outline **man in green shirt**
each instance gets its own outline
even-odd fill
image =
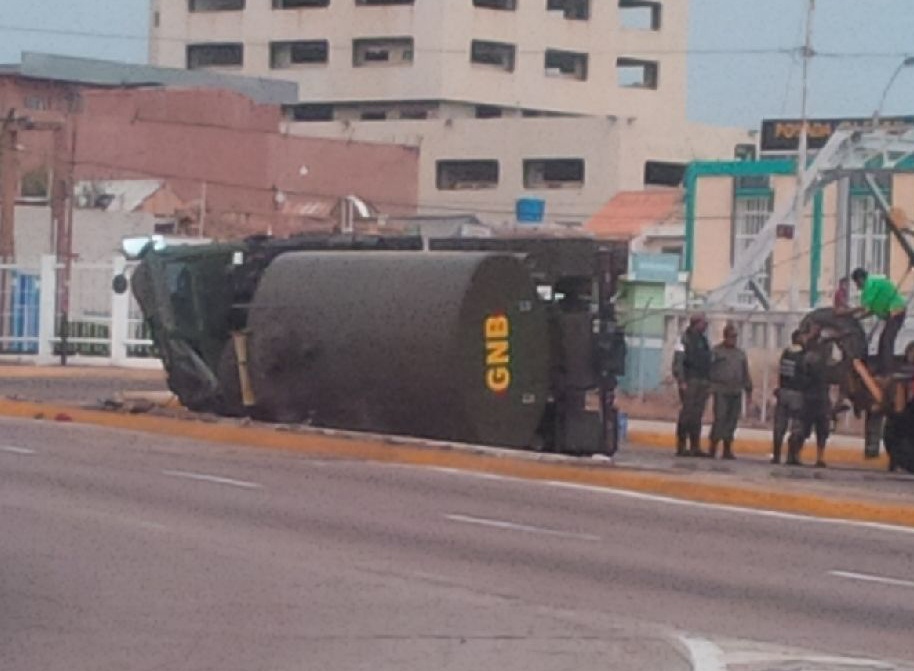
[[[861,318],[872,315],[886,322],[879,339],[878,358],[881,374],[888,374],[892,371],[894,358],[895,340],[904,323],[906,315],[906,302],[894,284],[886,276],[870,275],[862,268],[856,268],[850,276],[861,293],[861,307],[853,311],[855,315]]]

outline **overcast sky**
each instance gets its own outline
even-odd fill
[[[763,117],[798,116],[800,108],[801,67],[796,50],[802,44],[806,0],[691,0],[689,75],[689,114],[692,120],[756,128]],[[814,48],[821,54],[811,62],[808,109],[815,116],[871,116],[892,74],[906,54],[914,55],[914,0],[818,0],[814,28]],[[27,50],[140,62],[145,61],[149,0],[0,0],[0,62],[18,62],[20,51]],[[884,114],[914,114],[914,67],[901,72],[887,99]]]

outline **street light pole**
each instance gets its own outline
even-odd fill
[[[793,313],[799,310],[799,266],[802,254],[801,243],[801,234],[805,205],[805,197],[803,185],[808,156],[808,84],[809,62],[813,55],[812,42],[813,21],[815,9],[815,0],[808,0],[805,40],[803,50],[802,84],[801,103],[801,126],[796,177],[796,197],[794,202],[793,215],[792,278],[789,291],[789,299],[790,309]]]
[[[914,66],[914,56],[908,56],[896,68],[888,82],[883,92],[878,105],[873,115],[873,123],[874,127],[878,126],[881,114],[889,93],[891,89],[902,70],[908,67]]]

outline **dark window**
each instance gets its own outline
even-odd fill
[[[516,9],[516,0],[473,0],[473,7],[501,10],[510,10],[512,11]]]
[[[588,55],[585,53],[554,50],[547,50],[545,56],[545,71],[548,76],[567,78],[583,81],[587,79],[588,73]]]
[[[546,7],[548,11],[561,11],[566,19],[575,20],[588,20],[590,17],[590,0],[547,0]]]
[[[737,160],[744,161],[755,161],[757,156],[755,144],[737,144],[734,148],[734,156]]]
[[[190,12],[225,11],[239,11],[245,9],[245,0],[188,0],[188,7]]]
[[[314,64],[323,64],[328,62],[329,50],[329,43],[325,40],[316,40],[312,41],[276,42],[270,43],[270,68],[275,69],[281,69],[291,67],[295,65]]]
[[[771,183],[769,175],[762,174],[760,175],[749,175],[737,176],[734,180],[734,187],[736,191],[745,194],[748,192],[761,191],[763,190],[767,192],[771,190]]]
[[[676,187],[681,185],[684,179],[686,168],[686,164],[673,162],[653,161],[646,161],[644,168],[644,184],[652,186],[663,186]]]
[[[424,120],[429,118],[430,114],[429,109],[404,109],[399,111],[399,119],[404,120]]]
[[[619,87],[631,88],[657,89],[659,84],[659,64],[654,61],[647,61],[629,58],[619,58],[617,62],[617,79]]]
[[[438,190],[456,190],[489,189],[496,188],[499,180],[499,165],[497,160],[442,160],[437,162],[437,170],[436,181]]]
[[[414,42],[412,38],[405,37],[401,38],[373,38],[357,39],[353,41],[353,66],[362,67],[382,65],[407,65],[412,63],[414,59]]]
[[[299,122],[307,122],[332,121],[334,117],[334,106],[325,104],[299,104],[287,107],[287,114],[291,120]]]
[[[330,0],[273,0],[272,5],[273,9],[288,9],[311,8],[329,7]]]
[[[471,45],[471,50],[470,59],[472,63],[490,66],[510,72],[514,70],[516,47],[511,44],[496,42],[474,40]]]
[[[503,115],[503,111],[500,107],[484,105],[477,105],[475,108],[475,117],[478,119],[486,119],[501,118]]]
[[[387,112],[383,110],[365,110],[360,113],[360,119],[364,121],[382,121],[387,119]]]
[[[234,67],[243,65],[243,45],[239,43],[207,43],[203,44],[191,44],[187,46],[187,69],[194,69],[212,67]]]
[[[619,0],[620,22],[623,28],[638,30],[659,31],[661,27],[662,6],[660,2],[645,0]]]
[[[535,159],[523,161],[524,177],[524,187],[530,189],[571,188],[583,186],[585,176],[585,163],[583,159]]]

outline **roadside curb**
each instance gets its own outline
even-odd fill
[[[696,481],[687,475],[637,472],[595,461],[571,463],[567,457],[444,443],[331,432],[302,431],[180,419],[149,415],[131,415],[59,405],[0,399],[0,416],[23,419],[55,419],[100,427],[233,445],[290,451],[316,456],[346,458],[396,464],[445,468],[539,481],[552,481],[624,490],[702,503],[759,509],[817,517],[909,527],[914,527],[914,505],[894,505],[871,501],[791,492],[754,486],[739,486]]]
[[[863,454],[862,438],[859,450],[854,450],[841,446],[826,446],[825,456],[826,462],[833,464],[852,465],[856,467],[875,470],[888,470],[888,459],[883,453],[877,459],[864,459]],[[675,435],[656,431],[634,429],[629,431],[627,439],[629,443],[651,448],[663,449],[671,451],[675,450]],[[772,445],[771,441],[748,438],[738,438],[734,441],[733,448],[735,455],[749,455],[767,457],[772,454]],[[804,452],[808,459],[810,454],[814,454],[815,450],[814,445],[808,442]],[[708,447],[704,444],[703,449]]]

